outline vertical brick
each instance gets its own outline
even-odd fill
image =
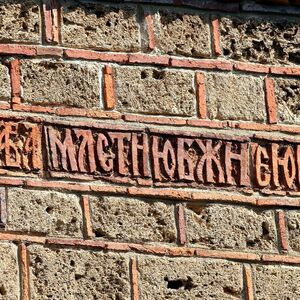
[[[29,258],[27,249],[26,245],[22,243],[22,244],[19,245],[18,252],[19,261],[20,275],[21,280],[20,281],[21,296],[21,300],[29,300],[30,298],[29,278]]]
[[[11,87],[11,91],[12,103],[20,103],[21,101],[21,87],[20,68],[20,61],[17,59],[15,59],[10,62],[10,67]]]
[[[185,225],[186,227],[185,220],[185,209],[183,205],[178,205],[176,208],[177,225],[178,239],[178,244],[181,245],[185,245],[186,243],[186,236]]]
[[[252,271],[251,266],[247,264],[245,264],[244,267],[244,285],[246,300],[254,300],[253,289]]]
[[[91,219],[90,205],[89,200],[89,196],[85,195],[83,195],[81,199],[81,203],[83,214],[83,224],[84,228],[83,229],[83,233],[85,238],[88,239],[93,237],[93,233]]]
[[[198,114],[199,118],[203,119],[207,118],[206,96],[205,83],[205,75],[202,73],[196,73],[196,93],[198,105]]]
[[[268,118],[268,123],[272,124],[277,123],[277,106],[275,96],[275,92],[274,81],[272,78],[266,77],[265,80],[266,105]]]
[[[280,245],[281,250],[283,251],[287,251],[288,249],[288,242],[287,237],[288,233],[287,232],[286,217],[284,212],[283,211],[279,211],[278,210],[276,218],[277,216],[278,232],[278,238]]]
[[[214,17],[212,21],[212,32],[213,46],[214,54],[218,56],[222,54],[220,39],[220,35],[219,20],[217,17]]]
[[[4,227],[7,221],[7,207],[6,203],[7,201],[6,188],[4,187],[0,187],[0,225]]]
[[[147,29],[148,39],[148,46],[149,50],[154,50],[155,48],[155,42],[154,27],[153,16],[151,14],[147,13],[145,16],[145,20]]]
[[[113,73],[113,68],[110,66],[105,66],[103,70],[104,90],[104,105],[106,109],[114,109],[116,104],[115,85],[114,77]]]
[[[58,43],[59,41],[59,18],[60,20],[59,13],[59,6],[57,0],[43,0],[43,4],[44,24],[45,28],[44,29],[46,42],[51,43],[53,42]]]
[[[134,300],[139,300],[139,296],[138,279],[138,272],[137,261],[136,257],[132,258],[131,257],[130,264],[131,286],[132,284],[131,290],[132,288],[131,295],[132,295],[131,299]]]

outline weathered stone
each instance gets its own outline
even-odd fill
[[[130,298],[129,270],[129,263],[127,259],[119,254],[85,251],[79,251],[72,249],[50,249],[39,246],[29,246],[31,261],[30,267],[31,295],[31,300],[54,299],[115,299],[126,300]]]
[[[290,63],[295,64],[300,64],[300,31],[299,22],[286,19],[272,19],[256,17],[251,16],[247,18],[229,17],[222,17],[220,23],[221,41],[223,49],[223,54],[227,57],[238,60],[272,64],[282,63],[286,64]]]
[[[17,260],[17,246],[13,244],[4,243],[0,243],[0,258],[1,262],[0,273],[0,300],[15,300],[19,299],[19,282],[18,284],[19,278]]]
[[[289,244],[292,249],[293,250],[299,252],[300,252],[300,212],[298,211],[288,211],[286,212],[287,220],[288,234]]]
[[[185,299],[241,299],[243,287],[242,280],[242,272],[240,264],[218,260],[179,258],[174,259],[168,258],[160,258],[144,257],[139,259],[138,264],[138,269],[140,273],[141,299],[166,299],[170,300]]]
[[[186,229],[188,242],[192,245],[208,248],[218,249],[222,248],[227,249],[254,250],[269,251],[273,252],[276,251],[276,230],[274,213],[271,211],[257,212],[252,209],[237,206],[219,205],[198,206],[194,205],[190,205],[186,210],[186,219],[187,225]]]
[[[253,270],[255,289],[255,299],[260,300],[287,299],[300,299],[300,288],[299,284],[300,278],[300,268],[295,268],[283,266],[258,266],[253,266]]]
[[[262,78],[242,75],[224,74],[218,73],[208,73],[205,75],[206,79],[207,105],[209,117],[210,119],[254,121],[263,122],[266,120],[266,113],[264,93],[263,80]]]
[[[23,1],[17,0],[1,0],[0,3],[1,26],[0,27],[0,40],[7,42],[25,42],[40,43],[40,14],[39,7],[40,1],[36,0]]]
[[[100,100],[99,74],[100,70],[97,64],[85,63],[67,63],[48,61],[31,61],[23,60],[21,63],[21,71],[23,91],[23,97],[26,103],[27,102],[40,105],[47,105],[51,104],[56,105],[63,105],[90,108],[99,106]]]
[[[292,79],[274,78],[275,86],[276,96],[278,108],[278,117],[281,122],[288,123],[292,123],[300,124],[300,83],[299,79]]]
[[[207,57],[211,56],[211,50],[210,45],[211,41],[208,17],[204,15],[197,15],[181,9],[180,12],[171,10],[162,10],[155,14],[155,46],[164,54],[189,56],[196,57]]]
[[[118,102],[117,108],[123,112],[143,113],[154,114],[181,115],[189,116],[191,115],[195,115],[196,109],[196,105],[194,83],[194,78],[191,72],[165,70],[150,68],[138,68],[120,67],[115,70],[116,75],[116,79]]]
[[[116,4],[112,5],[107,5],[99,3],[82,1],[63,1],[62,5],[63,9],[62,20],[63,20],[62,29],[62,40],[63,44],[74,47],[89,48],[101,50],[116,51],[136,51],[140,50],[140,41],[139,26],[137,20],[135,8],[127,5],[120,5]]]
[[[174,213],[174,209],[173,205],[168,204],[161,202],[148,202],[137,199],[124,198],[118,197],[105,197],[101,198],[92,198],[91,202],[92,212],[92,218],[94,231],[97,237],[101,237],[115,240],[137,242],[176,242],[176,230]]]
[[[7,229],[17,231],[33,232],[46,234],[49,236],[68,236],[81,237],[82,233],[81,229],[82,223],[82,214],[79,199],[79,197],[75,195],[56,192],[31,190],[27,190],[18,188],[13,188],[8,190],[8,216]]]
[[[0,100],[9,100],[11,96],[11,89],[10,76],[8,67],[0,63]]]

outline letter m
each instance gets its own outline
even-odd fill
[[[49,126],[45,128],[48,145],[47,144],[48,160],[49,164],[54,170],[59,171],[71,171],[75,172],[78,171],[78,167],[76,157],[76,149],[72,139],[71,129],[66,128],[64,131],[64,140],[62,143],[62,139],[63,134],[54,128]]]

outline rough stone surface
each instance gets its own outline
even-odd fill
[[[0,243],[0,258],[1,262],[0,273],[0,300],[19,300],[19,282],[18,284],[19,278],[17,260],[17,246],[13,244],[4,243]]]
[[[187,299],[223,299],[241,299],[242,295],[242,272],[240,264],[219,260],[215,260],[179,258],[175,259],[167,258],[158,258],[146,257],[139,259],[138,266],[140,272],[141,292],[141,299],[164,299],[168,300]]]
[[[123,112],[143,113],[154,114],[179,115],[188,116],[195,115],[196,109],[196,99],[194,85],[194,77],[192,73],[188,72],[156,69],[152,68],[138,68],[120,67],[115,69],[116,77],[116,84],[118,100],[117,109]]]
[[[186,210],[187,234],[188,242],[193,245],[203,247],[218,249],[222,248],[226,249],[245,250],[251,250],[276,251],[276,234],[275,217],[273,211],[258,212],[244,207],[221,205],[216,205],[200,206],[190,205]]]
[[[182,11],[181,8],[181,13],[170,10],[170,11],[163,10],[155,14],[155,45],[163,54],[178,55],[197,57],[207,57],[211,56],[210,39],[211,39],[208,18],[203,15],[197,15]]]
[[[294,124],[292,123],[300,124],[300,83],[299,79],[291,79],[277,78],[275,79],[276,96],[278,108],[278,118],[281,122]]]
[[[36,0],[23,1],[17,0],[0,0],[0,13],[1,17],[0,22],[0,40],[3,42],[29,42],[36,43],[40,42],[40,16],[39,7],[40,1]]]
[[[8,230],[32,232],[47,234],[49,236],[65,236],[82,237],[82,232],[81,228],[82,224],[82,214],[79,199],[79,197],[75,195],[56,192],[41,191],[27,190],[16,188],[8,190],[8,222],[7,226]]]
[[[11,87],[10,76],[8,67],[0,63],[0,100],[9,100],[11,96]]]
[[[255,288],[255,299],[260,300],[287,299],[300,299],[300,287],[299,283],[300,279],[300,269],[291,267],[281,266],[254,266],[253,268]]]
[[[148,202],[137,199],[124,198],[118,197],[105,197],[101,198],[92,198],[91,202],[92,210],[92,219],[94,231],[96,236],[115,240],[137,242],[176,242],[176,229],[174,211],[173,205],[169,205],[161,202]]]
[[[298,211],[290,211],[286,212],[287,219],[287,223],[289,239],[289,244],[292,249],[293,250],[299,252],[300,252],[300,212]]]
[[[79,1],[63,1],[63,11],[62,40],[63,44],[74,47],[91,48],[100,50],[125,51],[136,51],[140,50],[140,41],[139,26],[137,20],[135,8],[128,6],[114,4],[108,6],[98,3]]]
[[[207,106],[210,119],[233,120],[251,121],[264,122],[266,119],[266,111],[264,94],[263,79],[261,78],[242,75],[225,74],[217,73],[209,73],[205,75],[206,79]]]
[[[238,60],[263,63],[274,64],[282,63],[285,64],[300,64],[300,32],[299,21],[292,21],[285,18],[279,19],[273,19],[254,17],[244,18],[232,17],[223,17],[220,22],[221,42],[222,40],[223,53],[226,57]]]
[[[128,260],[119,254],[96,252],[85,250],[77,251],[73,249],[49,249],[38,246],[28,246],[31,256],[30,276],[31,284],[31,300],[54,299],[58,300],[63,299],[101,299],[105,300],[112,299],[126,300],[130,298],[129,271],[129,264]]]
[[[23,95],[25,102],[41,105],[47,104],[72,106],[90,108],[99,106],[100,100],[99,76],[100,68],[97,64],[85,63],[78,64],[76,63],[66,63],[50,61],[31,61],[23,60],[21,63],[21,71],[23,91]]]

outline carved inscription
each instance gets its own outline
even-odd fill
[[[45,130],[48,148],[48,167],[50,171],[92,176],[113,181],[117,179],[127,180],[145,179],[162,186],[191,186],[195,187],[209,185],[228,187],[232,186],[257,189],[284,190],[300,190],[300,144],[288,143],[276,143],[263,140],[258,140],[208,137],[194,137],[170,133],[166,134],[160,134],[153,132],[126,131],[103,129],[59,128],[48,126]]]
[[[0,121],[0,169],[12,169],[28,171],[33,171],[41,169],[42,165],[41,152],[41,135],[39,126],[35,124],[23,123],[12,122],[8,121]]]

